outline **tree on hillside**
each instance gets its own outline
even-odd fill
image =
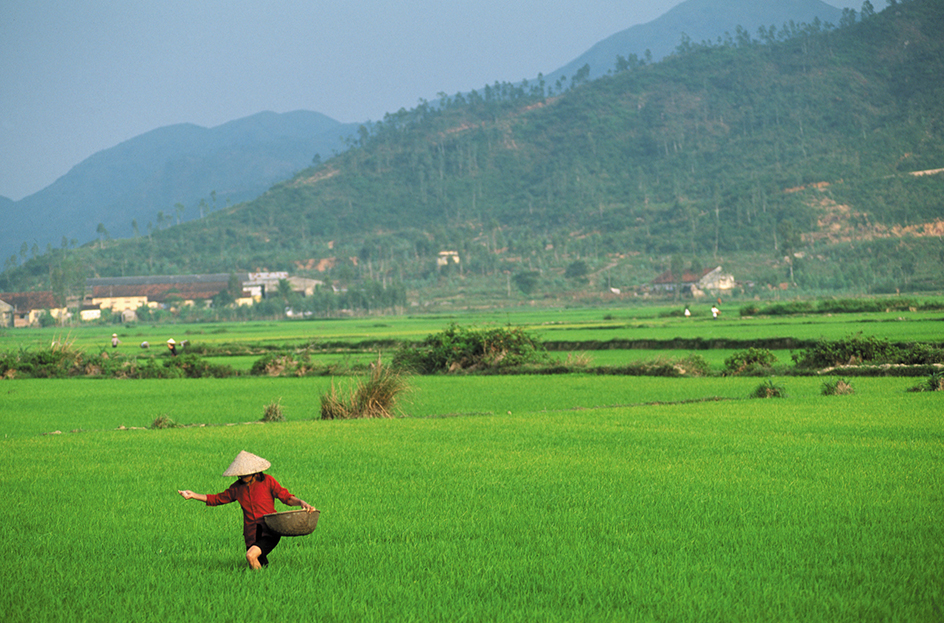
[[[802,242],[801,236],[791,219],[784,219],[777,225],[776,232],[776,238],[779,242],[780,251],[788,263],[790,282],[795,284],[794,271],[794,254]]]
[[[109,234],[103,223],[99,223],[96,229],[97,234],[98,232],[100,246],[104,246],[104,242],[109,236]]]
[[[512,277],[512,279],[517,287],[523,294],[528,295],[532,294],[538,285],[539,277],[539,273],[535,271],[524,271],[516,274]]]
[[[66,305],[70,299],[80,300],[84,293],[86,276],[85,266],[76,258],[62,253],[57,253],[58,262],[50,267],[50,283],[56,305],[62,307]]]

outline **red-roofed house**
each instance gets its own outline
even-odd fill
[[[143,305],[153,308],[164,307],[190,306],[199,304],[208,305],[212,299],[222,291],[227,290],[229,285],[229,275],[225,274],[209,275],[158,276],[150,277],[99,278],[87,279],[86,304],[126,315],[131,314]],[[236,299],[237,304],[251,304],[254,300],[253,294],[245,285],[248,275],[238,275],[242,288],[242,296]]]
[[[17,328],[38,325],[40,316],[47,310],[54,319],[61,321],[70,317],[68,310],[65,306],[58,306],[51,291],[35,291],[33,292],[7,293],[0,293],[0,300],[4,305],[0,305],[0,316],[3,326],[12,326]]]
[[[733,276],[722,271],[722,267],[718,267],[706,269],[699,274],[695,274],[687,271],[683,272],[680,280],[675,279],[671,271],[665,271],[650,283],[654,291],[673,292],[677,286],[681,286],[681,292],[695,297],[704,296],[707,291],[716,294],[731,290],[735,287],[736,283]]]

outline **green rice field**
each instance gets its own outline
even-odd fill
[[[394,316],[332,320],[164,325],[88,326],[17,329],[0,329],[0,350],[22,347],[43,347],[54,341],[71,341],[81,349],[110,349],[111,334],[116,331],[122,341],[120,352],[140,352],[140,342],[148,341],[152,351],[163,349],[167,338],[211,345],[240,344],[269,345],[335,343],[355,344],[368,340],[420,340],[454,323],[472,326],[521,326],[544,340],[602,342],[614,340],[733,339],[764,339],[790,337],[801,340],[838,339],[857,334],[886,338],[892,341],[944,342],[944,311],[905,312],[899,311],[833,315],[819,314],[779,317],[740,318],[734,308],[717,320],[704,316],[690,318],[662,317],[671,307],[638,307],[624,309],[600,310],[575,309],[470,313],[459,315]]]
[[[543,340],[574,345],[550,354],[563,362],[569,356],[583,356],[588,366],[617,367],[644,360],[685,358],[695,353],[705,359],[713,373],[724,370],[724,360],[737,349],[727,348],[686,349],[675,347],[627,350],[621,345],[610,342],[641,340],[667,343],[673,340],[752,340],[790,338],[797,340],[837,340],[854,336],[879,338],[901,343],[920,342],[944,345],[944,311],[897,311],[854,314],[817,314],[777,317],[740,317],[735,308],[716,321],[704,314],[688,318],[665,316],[673,307],[642,306],[619,309],[520,310],[449,315],[392,316],[330,320],[165,325],[91,326],[35,329],[0,329],[0,351],[48,348],[52,342],[68,343],[81,350],[119,353],[126,357],[149,358],[166,356],[166,339],[213,348],[209,363],[231,366],[236,372],[247,373],[267,348],[312,348],[312,362],[322,366],[364,367],[380,354],[389,358],[396,349],[395,342],[418,342],[454,323],[472,327],[519,326]],[[791,350],[773,349],[780,366],[792,366]],[[112,331],[118,333],[121,344],[114,352],[110,345]],[[143,341],[149,342],[150,349],[139,348]],[[258,354],[245,353],[246,348],[254,349]]]
[[[664,379],[567,375],[563,377],[421,377],[397,420],[316,421],[318,397],[332,379],[233,378],[162,381],[63,380],[2,382],[0,480],[11,501],[4,522],[13,529],[16,556],[0,573],[6,621],[109,621],[278,619],[296,615],[327,621],[687,621],[722,620],[835,621],[939,621],[944,599],[944,404],[940,393],[907,393],[911,379],[855,379],[853,396],[821,396],[819,378],[783,378],[787,399],[746,399],[759,379]],[[209,508],[176,495],[177,488],[216,493],[230,484],[220,474],[241,449],[262,455],[274,464],[269,474],[323,511],[318,529],[311,536],[282,539],[267,569],[254,573],[245,567],[238,507]],[[282,397],[287,423],[258,423],[264,403]],[[194,428],[145,429],[160,412]]]
[[[0,380],[0,484],[8,499],[3,524],[13,531],[7,563],[0,567],[0,604],[5,622],[314,620],[331,622],[844,621],[941,622],[944,609],[944,392],[908,392],[920,378],[854,377],[852,395],[823,396],[824,378],[814,376],[665,378],[574,374],[413,377],[393,419],[320,421],[320,395],[355,382],[352,377],[257,377],[145,380],[93,378]],[[899,341],[944,342],[940,312],[749,318],[665,317],[666,309],[548,310],[300,322],[0,330],[0,351],[48,347],[52,341],[69,341],[76,349],[109,350],[110,334],[118,331],[124,356],[165,356],[164,340],[295,348],[324,341],[351,346],[312,352],[313,360],[362,365],[377,358],[378,348],[357,346],[375,340],[419,340],[450,325],[520,325],[548,340],[575,341],[767,338],[838,339],[857,334]],[[231,484],[221,473],[242,449],[272,461],[271,476],[322,511],[317,530],[309,536],[282,539],[266,569],[253,572],[246,566],[238,505],[211,508],[178,495],[179,488],[215,494]],[[686,357],[694,351],[601,349],[584,352],[594,366],[617,366],[645,359]],[[210,358],[246,372],[258,358],[241,352]],[[783,387],[785,399],[754,399],[747,397],[765,380]],[[696,350],[718,372],[732,349]],[[262,423],[263,409],[278,401],[287,421]],[[178,428],[152,428],[157,418],[170,418]],[[789,363],[790,351],[776,350],[779,361]]]

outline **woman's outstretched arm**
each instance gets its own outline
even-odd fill
[[[201,494],[188,490],[178,490],[178,493],[185,499],[194,499],[205,502],[207,501],[207,497],[205,494]]]

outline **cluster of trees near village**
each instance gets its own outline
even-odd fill
[[[587,68],[566,81],[498,83],[386,115],[381,121],[364,124],[346,152],[323,159],[251,202],[219,210],[195,221],[122,241],[100,241],[83,249],[57,250],[4,273],[0,290],[37,286],[69,268],[102,276],[268,269],[298,272],[308,259],[337,258],[328,272],[312,275],[342,283],[379,283],[381,287],[420,288],[441,283],[444,269],[434,261],[441,250],[457,250],[462,262],[445,268],[454,276],[483,280],[498,288],[531,283],[531,290],[643,285],[681,259],[686,266],[720,265],[760,287],[786,282],[804,290],[887,292],[942,288],[944,257],[941,226],[944,173],[917,175],[944,167],[944,6],[931,0],[911,0],[878,12],[866,1],[860,14],[847,8],[841,24],[786,24],[749,33],[741,29],[710,43],[682,39],[675,55],[657,63],[632,55],[616,58],[608,76],[587,82]]]

